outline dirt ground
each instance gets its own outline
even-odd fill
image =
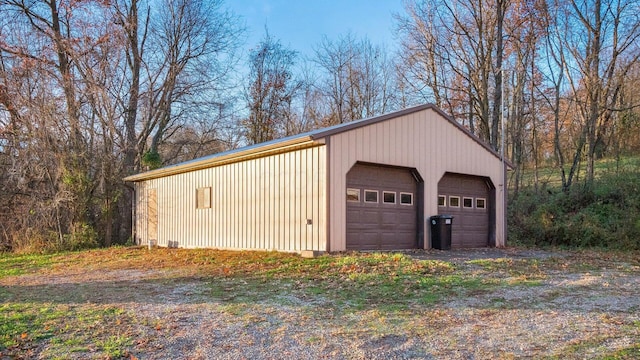
[[[410,301],[398,297],[382,306],[370,306],[337,301],[330,286],[314,288],[311,284],[299,284],[307,280],[262,282],[259,288],[243,277],[216,278],[197,275],[197,271],[163,266],[127,268],[106,266],[10,276],[0,279],[3,303],[28,302],[70,307],[107,306],[121,309],[130,318],[123,331],[131,339],[121,357],[143,359],[427,359],[602,358],[640,359],[640,262],[631,256],[618,261],[614,255],[582,254],[511,248],[507,249],[478,249],[459,251],[418,251],[406,253],[416,261],[435,260],[453,264],[463,280],[490,277],[501,285],[486,288],[476,282],[461,282],[430,303]],[[14,355],[25,358],[47,358],[54,355],[64,358],[99,358],[105,356],[90,349],[68,353],[48,341],[41,341],[27,353]],[[437,283],[430,291],[437,292],[444,283]],[[335,292],[344,291],[343,287],[336,287]]]

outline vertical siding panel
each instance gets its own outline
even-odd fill
[[[244,203],[243,194],[244,184],[246,180],[242,175],[242,169],[246,162],[240,162],[234,164],[236,172],[235,181],[236,187],[236,191],[235,200],[233,204],[236,209],[236,213],[235,232],[235,236],[238,248],[242,249],[246,249],[246,245],[243,236],[244,224],[244,220],[243,213]]]
[[[273,248],[273,213],[274,209],[273,202],[274,191],[273,184],[274,161],[274,157],[270,156],[267,161],[267,169],[268,167],[267,178],[269,179],[267,185],[267,200],[268,198],[267,210],[264,215],[265,219],[265,224],[266,228],[265,230],[268,244],[265,248],[269,249]]]
[[[239,203],[240,191],[239,192],[240,184],[239,173],[238,169],[239,165],[237,162],[232,165],[233,172],[232,173],[233,181],[232,183],[233,191],[232,195],[230,199],[230,205],[233,209],[232,212],[233,216],[232,221],[232,245],[233,247],[241,249],[242,245],[239,239],[239,234],[238,232],[240,220],[239,208],[238,203]]]
[[[329,180],[328,175],[327,163],[328,162],[326,145],[318,149],[318,165],[319,169],[318,178],[318,190],[320,201],[317,211],[318,211],[318,217],[322,222],[318,224],[317,230],[320,249],[324,251],[327,247],[328,231],[328,224],[327,208],[328,204],[327,181]]]
[[[209,209],[203,209],[196,218],[197,237],[196,241],[197,247],[202,247],[205,236],[206,231],[208,226],[205,220],[209,212]],[[197,187],[205,187],[206,185],[205,178],[206,174],[206,170],[194,172],[198,175],[198,182]]]
[[[205,239],[203,239],[203,247],[211,247],[210,241],[213,237],[214,228],[213,223],[214,225],[215,206],[214,205],[215,197],[214,178],[215,168],[207,169],[207,186],[211,187],[210,196],[210,204],[211,206],[207,213],[205,219],[207,226],[207,235]]]
[[[221,166],[216,168],[216,181],[215,185],[217,189],[217,195],[218,193],[217,201],[215,219],[216,234],[214,243],[217,248],[224,248],[223,241],[226,236],[225,232],[224,219],[225,209],[223,201],[224,201],[224,188],[225,190],[224,176],[223,176],[225,167]]]
[[[322,157],[322,153],[325,148],[325,146],[313,149],[313,156],[311,159],[313,166],[314,173],[313,174],[313,192],[316,196],[313,197],[313,202],[311,210],[311,215],[313,220],[313,224],[311,228],[311,244],[313,249],[323,250],[321,247],[321,238],[323,231],[327,230],[324,221],[327,213],[326,211],[321,216],[322,204],[326,204],[326,202],[321,195],[325,192],[321,190],[322,174],[325,174],[325,169],[322,169],[322,165],[320,160]]]
[[[244,165],[242,174],[244,187],[242,194],[243,194],[243,212],[244,216],[243,237],[247,248],[254,248],[253,241],[250,234],[254,225],[252,221],[253,214],[252,213],[254,205],[249,192],[253,193],[254,189],[252,188],[253,180],[255,173],[255,160],[250,160],[241,163]]]
[[[238,238],[242,249],[247,249],[248,247],[246,236],[247,218],[246,210],[247,206],[245,194],[248,179],[244,175],[245,169],[247,166],[247,161],[237,163],[238,173],[237,183],[239,184],[238,195],[239,202],[236,202],[236,206],[238,206],[239,222],[238,220]]]
[[[288,220],[287,224],[288,236],[287,249],[291,251],[295,251],[297,247],[297,225],[296,221],[297,219],[296,198],[299,190],[296,187],[296,178],[297,180],[296,167],[297,157],[295,153],[288,153],[289,161],[288,166],[289,182]]]
[[[200,232],[199,225],[199,217],[202,210],[196,211],[195,201],[196,195],[196,188],[200,185],[201,171],[197,171],[195,172],[191,172],[192,183],[191,187],[187,191],[190,196],[194,198],[194,206],[192,209],[193,213],[190,219],[192,229],[191,231],[192,237],[189,243],[190,247],[196,246],[199,240],[198,237]]]
[[[312,148],[313,169],[312,188],[313,193],[311,207],[311,216],[313,223],[311,227],[312,235],[311,233],[312,249],[315,250],[322,250],[320,243],[319,232],[321,225],[321,219],[319,213],[320,206],[323,201],[320,188],[321,165],[320,160],[320,149],[325,148],[323,147]]]
[[[312,149],[307,149],[303,155],[304,162],[303,166],[305,170],[303,180],[304,186],[302,190],[303,208],[302,224],[303,234],[303,250],[313,250],[312,241],[312,226],[313,222],[312,215],[312,201],[313,197],[312,178],[314,172],[313,168],[314,164],[312,160]],[[311,219],[312,223],[310,226],[307,222],[308,219]]]
[[[279,208],[279,193],[281,177],[280,178],[279,173],[278,166],[279,156],[275,156],[270,159],[271,163],[271,170],[270,168],[271,177],[273,181],[271,185],[270,200],[271,201],[270,208],[270,213],[268,216],[270,227],[270,238],[271,248],[276,249],[278,248],[278,224],[279,218],[278,214]]]
[[[226,186],[225,202],[226,212],[225,221],[227,229],[227,235],[225,241],[225,248],[233,248],[234,244],[234,238],[233,236],[234,232],[232,220],[236,217],[235,210],[232,205],[231,199],[232,199],[235,193],[234,184],[235,182],[233,178],[234,176],[234,168],[232,164],[226,167],[226,176],[225,180]]]
[[[279,175],[279,155],[271,157],[271,167],[270,171],[273,182],[271,186],[270,202],[271,210],[268,217],[270,225],[270,240],[272,248],[277,249],[278,247],[278,239],[279,235],[278,232],[279,210],[280,186],[281,178]]]
[[[242,173],[244,188],[242,192],[243,200],[243,211],[244,217],[243,236],[246,248],[254,248],[250,234],[254,225],[252,222],[252,218],[253,202],[249,192],[255,191],[252,187],[255,168],[255,160],[251,160],[243,162],[243,169]]]
[[[264,248],[263,238],[257,234],[262,232],[261,225],[260,210],[264,201],[264,195],[262,190],[263,188],[264,174],[262,174],[262,163],[263,159],[256,159],[254,162],[254,167],[253,174],[251,174],[252,182],[253,186],[250,188],[254,195],[250,196],[252,204],[251,207],[252,221],[252,230],[249,235],[254,248]]]
[[[383,127],[381,123],[380,125],[382,126],[378,126],[370,127],[374,137],[371,145],[375,144],[377,145],[372,147],[375,148],[376,154],[376,162],[384,164],[385,162],[385,153],[384,144]]]
[[[188,215],[191,210],[189,206],[191,198],[191,193],[186,191],[190,188],[190,174],[185,174],[181,177],[187,181],[181,181],[182,186],[177,187],[180,191],[178,198],[172,197],[166,198],[164,194],[176,189],[175,184],[176,178],[169,178],[162,182],[163,193],[163,197],[165,197],[165,201],[169,201],[171,204],[168,208],[177,208],[179,212],[180,210],[182,222],[180,225],[181,228],[187,228],[187,237],[183,243],[187,243],[190,241],[191,235],[189,220],[190,220]],[[175,240],[177,234],[175,226],[169,226],[165,228],[163,239],[166,245],[169,245],[169,241]],[[169,224],[175,220],[171,218],[172,217],[164,215],[165,220],[164,224]]]
[[[344,154],[350,159],[352,159],[356,158],[357,147],[357,143],[356,139],[357,133],[353,131],[348,133],[348,137],[347,135],[346,139],[349,143],[353,144],[353,146],[349,146],[346,150]]]
[[[291,230],[292,226],[291,225],[292,194],[294,193],[294,183],[292,179],[293,174],[291,169],[292,157],[292,153],[287,153],[283,156],[285,157],[284,174],[286,183],[285,192],[285,205],[284,209],[285,211],[283,227],[284,233],[284,239],[283,249],[291,250],[291,245],[292,241]]]
[[[285,153],[280,156],[280,167],[282,176],[282,186],[280,189],[280,203],[282,204],[280,222],[281,231],[280,242],[277,250],[286,249],[290,234],[291,229],[294,225],[290,223],[289,212],[289,195],[292,191],[290,190],[291,186],[290,172],[291,167],[290,165],[289,158],[291,154]]]
[[[189,190],[191,186],[192,173],[182,174],[183,181],[180,182],[181,186],[179,186],[180,190],[180,195],[183,201],[179,201],[175,204],[179,209],[181,216],[182,223],[181,228],[185,229],[186,239],[182,242],[188,243],[192,237],[191,234],[192,228],[188,214],[190,210],[189,206],[192,194]],[[170,183],[175,183],[175,179],[168,179],[173,181],[168,181],[163,184],[163,188]],[[174,236],[165,237],[165,241],[173,240]]]
[[[365,133],[365,129],[360,128],[355,131],[354,130],[356,144],[355,144],[354,148],[356,149],[356,153],[354,157],[353,156],[354,159],[360,157],[364,152],[365,154],[365,150],[369,145],[366,140]]]
[[[249,238],[254,248],[261,248],[260,243],[260,239],[256,236],[257,232],[260,227],[260,223],[258,220],[258,207],[261,202],[259,197],[257,196],[259,191],[258,188],[261,176],[259,170],[260,160],[256,159],[251,162],[252,163],[250,168],[251,172],[248,179],[251,179],[249,190],[249,200],[248,209],[251,214],[249,221],[251,225],[251,230],[249,233]]]
[[[270,203],[269,191],[270,187],[271,179],[269,172],[269,158],[263,158],[262,161],[262,171],[261,175],[262,181],[262,185],[261,183],[263,202],[261,207],[259,210],[259,216],[261,224],[261,230],[260,235],[262,238],[263,249],[270,249],[269,242],[269,230],[267,221],[266,216],[268,215]]]
[[[148,236],[146,222],[147,216],[146,195],[146,191],[148,182],[142,182],[140,188],[140,193],[139,204],[142,208],[141,216],[136,216],[136,220],[141,231],[141,241],[146,241],[148,245]]]
[[[279,204],[280,207],[278,215],[279,215],[278,224],[279,227],[278,232],[278,249],[285,249],[286,240],[285,225],[287,220],[286,217],[286,211],[288,204],[287,192],[288,182],[288,174],[284,166],[287,155],[283,153],[279,158],[280,185],[279,192],[280,199]]]
[[[251,214],[251,230],[249,234],[249,238],[254,249],[259,248],[264,248],[264,245],[262,237],[258,235],[261,231],[261,222],[259,210],[264,202],[264,195],[262,189],[262,185],[264,177],[262,173],[262,159],[257,159],[253,161],[254,166],[253,173],[249,174],[253,185],[249,188],[253,195],[250,194],[251,204],[250,208]]]
[[[220,195],[221,187],[219,175],[220,175],[221,167],[212,168],[212,212],[211,221],[212,231],[212,235],[208,242],[208,247],[219,247],[218,242],[221,236],[220,229]]]
[[[306,230],[305,232],[306,227],[304,219],[305,217],[306,204],[304,201],[305,194],[303,185],[306,179],[306,175],[307,169],[303,167],[304,152],[298,150],[296,153],[297,164],[296,179],[297,191],[296,202],[297,214],[296,214],[298,229],[297,228],[298,246],[298,250],[304,250],[303,243],[305,238]]]
[[[282,154],[279,158],[280,186],[279,194],[280,196],[280,202],[279,217],[278,224],[279,228],[278,249],[286,249],[287,239],[287,235],[286,231],[288,218],[286,217],[288,205],[288,178],[289,174],[286,168],[286,164],[288,159],[288,154]]]
[[[164,246],[166,245],[165,241],[166,237],[165,230],[166,226],[164,226],[166,220],[164,217],[165,209],[166,211],[168,201],[165,201],[164,196],[164,190],[163,184],[165,179],[153,179],[153,188],[155,188],[157,193],[157,216],[158,220],[157,229],[157,243]]]
[[[231,205],[234,209],[233,211],[235,220],[233,223],[233,235],[234,247],[241,249],[243,249],[243,245],[240,238],[241,218],[240,207],[239,205],[241,201],[241,188],[240,167],[240,163],[233,163],[234,175],[234,180],[233,184],[234,190],[233,196],[231,200]]]
[[[223,232],[224,236],[221,244],[222,248],[228,248],[229,246],[230,233],[229,220],[232,215],[231,210],[228,203],[229,193],[231,190],[229,183],[230,183],[229,175],[230,167],[225,165],[222,172],[223,194],[222,201],[223,207],[222,222],[224,227]]]
[[[295,203],[295,250],[302,250],[302,229],[303,231],[302,215],[303,211],[302,210],[302,178],[304,174],[304,171],[302,167],[302,153],[298,151],[294,153],[295,155],[295,169],[294,173],[296,185],[296,195],[294,199]]]
[[[195,173],[188,173],[184,175],[187,179],[186,185],[183,189],[183,196],[185,196],[188,201],[186,202],[178,202],[176,205],[180,207],[184,211],[181,211],[184,220],[188,230],[187,231],[188,238],[182,243],[186,243],[188,245],[193,243],[194,235],[194,231],[195,231],[193,222],[195,217],[195,203],[193,207],[189,205],[191,205],[191,200],[195,197],[193,189]],[[170,184],[175,183],[172,181],[164,182],[163,186],[166,190],[170,189]],[[176,236],[170,236],[165,239],[167,242],[176,240]]]
[[[383,155],[383,164],[391,164],[393,163],[392,159],[395,155],[391,152],[395,152],[395,149],[392,149],[390,145],[390,137],[394,135],[391,133],[390,125],[391,121],[384,121],[379,128],[381,140]]]
[[[281,195],[282,177],[280,174],[280,166],[279,166],[281,155],[276,155],[273,160],[274,166],[273,165],[274,173],[274,189],[272,197],[274,209],[273,209],[271,217],[271,222],[273,227],[272,231],[273,235],[273,247],[277,250],[280,246],[280,226],[279,222],[281,221]]]
[[[193,215],[190,220],[192,224],[192,239],[189,243],[190,247],[197,246],[199,241],[200,228],[201,226],[199,221],[201,214],[202,210],[196,210],[196,206],[193,206]],[[200,180],[202,176],[202,171],[191,172],[193,181],[191,188],[187,190],[193,198],[194,196],[194,205],[195,205],[196,191],[195,189],[200,186],[201,183]]]
[[[233,220],[237,221],[237,215],[235,212],[235,208],[233,204],[233,200],[236,195],[235,182],[235,168],[234,164],[230,164],[227,169],[229,177],[226,180],[228,189],[227,198],[227,209],[228,209],[226,222],[228,227],[228,238],[226,242],[225,247],[229,248],[233,248],[237,246],[235,242],[235,228],[233,224]]]
[[[263,245],[265,249],[270,249],[270,230],[268,222],[268,218],[271,204],[270,191],[272,180],[269,169],[270,169],[270,157],[268,157],[263,159],[262,163],[263,167],[263,178],[264,178],[262,186],[263,192],[264,202],[259,214],[260,218],[262,230],[261,235],[263,238]]]

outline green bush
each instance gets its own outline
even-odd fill
[[[99,246],[99,236],[96,230],[90,225],[85,223],[81,223],[75,225],[70,234],[65,234],[62,238],[62,242],[58,242],[55,249],[51,249],[55,252],[62,251],[74,251],[86,249],[95,248]]]
[[[629,250],[640,249],[640,173],[621,173],[619,174],[606,174],[595,180],[591,186],[576,184],[569,193],[558,190],[545,190],[538,194],[531,189],[526,189],[510,202],[508,212],[509,236],[510,242],[527,246],[596,247]]]

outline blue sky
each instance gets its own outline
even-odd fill
[[[246,50],[255,47],[264,36],[265,24],[268,28],[270,35],[292,50],[298,51],[302,57],[313,55],[313,47],[320,43],[324,34],[333,41],[350,32],[358,38],[366,36],[375,45],[385,45],[389,50],[395,46],[393,13],[403,13],[402,0],[352,0],[334,1],[312,0],[227,0],[224,5],[238,15],[246,22],[247,32],[247,39]]]

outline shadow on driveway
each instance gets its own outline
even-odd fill
[[[424,260],[437,260],[446,261],[454,263],[463,263],[470,260],[510,258],[511,259],[535,259],[564,258],[566,254],[559,251],[551,251],[535,249],[529,249],[508,247],[506,248],[474,248],[464,249],[442,250],[433,249],[409,251],[405,253],[415,259]]]

